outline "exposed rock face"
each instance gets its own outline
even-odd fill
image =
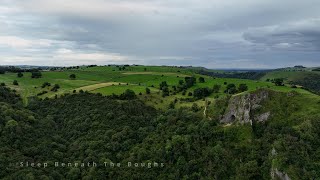
[[[292,179],[288,176],[289,175],[285,173],[280,171],[277,169],[273,169],[271,172],[271,178],[274,179],[286,180],[290,180]]]
[[[254,115],[253,111],[261,107],[260,103],[267,99],[269,96],[269,91],[265,90],[260,90],[258,91],[253,93],[231,97],[228,106],[224,115],[220,121],[222,123],[228,123],[239,122],[243,124],[244,123],[251,123],[251,125],[254,120],[257,121],[267,121],[270,115],[270,112],[265,112],[261,114],[255,115]]]

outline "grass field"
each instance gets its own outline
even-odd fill
[[[268,72],[265,76],[260,79],[264,81],[268,79],[284,78],[287,81],[291,81],[304,78],[305,77],[311,74],[320,74],[320,72],[318,71],[284,71],[278,70],[280,71],[274,71]]]
[[[153,105],[159,108],[164,108],[171,102],[178,98],[185,98],[189,96],[184,96],[180,93],[168,97],[162,98],[159,88],[159,84],[164,81],[166,81],[172,91],[172,86],[177,86],[179,81],[184,79],[187,76],[195,76],[197,79],[201,76],[205,78],[205,83],[196,83],[193,87],[189,88],[187,92],[193,92],[196,88],[203,87],[207,87],[211,88],[216,84],[221,85],[221,89],[219,93],[212,94],[209,98],[209,100],[214,101],[214,97],[222,97],[226,95],[222,92],[226,88],[225,82],[228,84],[232,83],[237,86],[240,84],[247,84],[249,91],[253,91],[259,88],[269,88],[278,91],[288,92],[293,90],[288,86],[276,86],[273,84],[264,80],[267,78],[274,78],[281,76],[288,75],[288,77],[301,76],[301,73],[310,73],[308,72],[272,72],[265,77],[260,81],[225,78],[216,78],[195,74],[193,70],[184,68],[160,66],[132,66],[128,67],[124,70],[119,70],[119,67],[115,66],[101,66],[97,67],[81,67],[78,69],[74,69],[59,71],[48,71],[42,72],[42,78],[36,79],[31,79],[31,73],[24,73],[23,78],[18,78],[16,73],[7,73],[3,75],[0,75],[0,82],[4,82],[8,86],[18,91],[27,105],[28,97],[35,96],[43,91],[49,92],[39,96],[40,98],[51,97],[65,93],[70,93],[74,90],[79,91],[80,89],[95,93],[100,93],[104,95],[119,94],[123,93],[127,89],[132,89],[136,94],[143,93],[139,97],[148,104]],[[41,88],[41,85],[45,82],[49,82],[52,86],[55,84],[59,84],[61,88],[56,92],[51,92],[51,87]],[[301,93],[312,95],[312,93],[299,88],[294,90]],[[180,102],[176,106],[190,106],[194,103]],[[152,90],[150,95],[146,95],[146,87],[148,87]],[[72,80],[69,78],[70,74],[76,74],[76,79]],[[201,106],[204,106],[204,101],[200,100],[196,102]],[[17,80],[19,84],[18,86],[13,85],[13,80]]]

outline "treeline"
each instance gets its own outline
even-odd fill
[[[224,78],[232,78],[243,79],[258,80],[262,78],[267,72],[268,71],[258,71],[240,72],[214,72],[201,70],[201,71],[197,72],[200,74],[209,76],[213,77]]]
[[[0,74],[5,74],[6,72],[10,72],[15,73],[21,72],[25,71],[17,67],[13,66],[0,66]]]

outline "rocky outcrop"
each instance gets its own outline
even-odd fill
[[[269,97],[270,93],[268,90],[258,90],[258,91],[251,93],[234,96],[229,100],[229,103],[224,115],[223,116],[220,121],[222,123],[229,123],[238,122],[243,124],[244,123],[251,123],[251,125],[253,121],[258,121],[260,122],[267,121],[271,114],[270,112],[266,112],[258,114],[256,114],[253,112],[261,107],[261,103]]]
[[[282,172],[277,169],[273,169],[271,172],[271,179],[275,179],[286,180],[291,180],[291,179],[288,175],[287,173]]]

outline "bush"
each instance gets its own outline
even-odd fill
[[[39,93],[38,92],[37,96],[40,96],[49,92],[45,91],[43,91]]]
[[[45,88],[47,85],[48,87],[51,86],[51,83],[47,82],[44,82],[41,87],[41,88]]]
[[[162,89],[162,97],[170,96],[169,95],[169,88],[166,86],[165,85]]]
[[[58,84],[55,84],[53,88],[52,87],[51,91],[55,92],[59,91],[57,90],[61,88],[60,87]]]
[[[207,87],[205,88],[198,88],[194,90],[193,96],[198,99],[200,99],[208,96],[213,92]]]
[[[206,80],[202,77],[199,77],[199,81],[200,83],[204,83],[205,81]]]
[[[42,73],[39,71],[35,71],[37,72],[32,72],[31,78],[41,78],[42,77]]]
[[[192,111],[194,112],[198,112],[200,109],[198,105],[199,104],[193,103],[192,107],[191,108]]]
[[[68,77],[71,79],[76,79],[76,75],[74,74],[72,74]]]
[[[222,85],[215,84],[213,87],[212,91],[214,92],[212,93],[219,93],[221,86]]]
[[[276,86],[284,86],[284,80],[281,78],[277,78],[273,80],[273,81]]]
[[[231,94],[235,94],[237,91],[235,84],[228,84],[226,88],[225,93]]]
[[[19,85],[17,80],[14,80],[13,83],[13,85]]]
[[[238,88],[239,92],[243,92],[248,90],[248,86],[245,84],[240,84]]]
[[[150,94],[151,92],[151,91],[147,86],[146,90],[146,94]]]
[[[23,73],[22,72],[18,72],[17,77],[19,78],[23,77]]]
[[[128,88],[125,92],[120,95],[120,99],[125,100],[129,100],[137,98],[136,97],[136,95],[134,91],[129,89]]]

